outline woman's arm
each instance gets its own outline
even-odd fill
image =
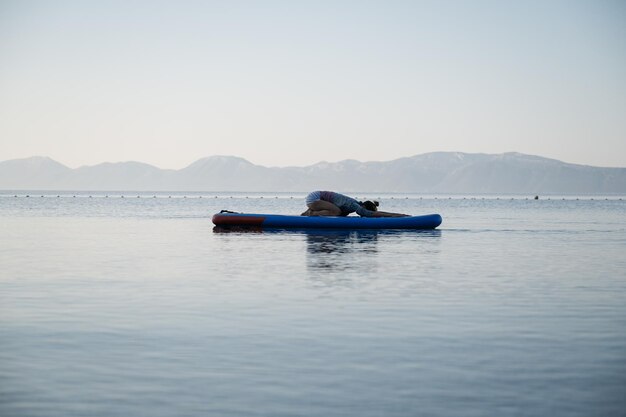
[[[374,211],[371,217],[407,217],[410,215],[405,214],[395,213],[378,211]]]
[[[363,217],[406,217],[409,215],[404,214],[387,212],[377,211],[373,211],[369,210],[358,204],[358,203],[355,199],[352,207],[351,207],[354,212],[355,210],[357,214]]]

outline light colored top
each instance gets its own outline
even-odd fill
[[[318,200],[331,202],[341,209],[342,215],[346,216],[351,213],[356,212],[359,216],[366,217],[373,217],[375,212],[370,210],[368,210],[361,206],[358,201],[348,196],[338,193],[330,191],[313,191],[307,195],[306,200],[307,205]]]

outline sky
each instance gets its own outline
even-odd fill
[[[342,1],[170,1],[0,0],[0,160],[46,155],[70,167],[132,160],[172,169],[183,168],[199,158],[215,155],[235,155],[264,166],[300,166],[345,159],[380,161],[438,151],[497,153],[515,151],[587,165],[626,167],[626,2],[620,0],[464,1]]]

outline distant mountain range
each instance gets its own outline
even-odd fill
[[[493,154],[476,154],[452,152],[434,152],[382,162],[364,162],[349,160],[331,163],[323,162],[303,167],[264,167],[235,156],[213,156],[201,159],[181,170],[166,170],[138,162],[107,163],[71,169],[47,157],[34,157],[0,162],[0,189],[7,190],[169,191],[235,191],[302,192],[319,189],[345,191],[476,194],[626,194],[626,168],[606,168],[572,164],[542,157],[515,153]]]

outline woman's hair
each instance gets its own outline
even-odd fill
[[[377,211],[377,207],[379,206],[379,202],[377,201],[371,201],[367,200],[369,201],[362,202],[359,204],[363,207],[368,210],[373,211]]]

